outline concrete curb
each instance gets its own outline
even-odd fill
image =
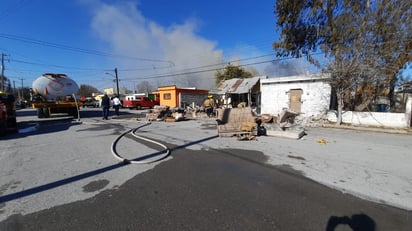
[[[405,134],[412,135],[412,129],[406,129],[398,128],[400,129],[392,128],[383,128],[369,127],[365,127],[353,126],[341,125],[325,124],[319,127],[328,128],[340,129],[355,130],[364,131],[379,132],[386,133],[401,134]]]

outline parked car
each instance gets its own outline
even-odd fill
[[[16,101],[15,102],[16,109],[22,109],[26,108],[27,105],[25,101],[18,100]]]
[[[91,97],[86,97],[86,98],[83,102],[83,108],[86,107],[99,107],[99,101],[98,101]]]

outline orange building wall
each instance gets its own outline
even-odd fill
[[[160,96],[160,105],[168,106],[172,108],[179,106],[179,95],[180,93],[201,94],[208,94],[208,90],[194,89],[177,88],[177,87],[173,85],[173,86],[158,87],[158,91],[157,92],[153,92],[154,94],[158,93]],[[170,99],[165,99],[164,95],[168,95],[166,94],[170,94]]]

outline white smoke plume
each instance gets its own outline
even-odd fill
[[[143,16],[135,3],[118,1],[115,5],[111,5],[100,2],[94,6],[94,12],[91,25],[93,30],[100,38],[108,44],[108,52],[130,57],[137,57],[140,59],[113,59],[122,75],[122,78],[135,84],[141,81],[147,81],[156,86],[175,85],[179,87],[196,87],[202,89],[211,89],[214,85],[214,71],[201,71],[208,70],[218,67],[208,65],[223,63],[222,51],[216,49],[216,43],[205,39],[195,34],[200,24],[195,20],[189,19],[182,24],[173,24],[166,27],[162,26],[151,20]]]

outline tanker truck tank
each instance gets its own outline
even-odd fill
[[[33,80],[31,92],[32,97],[32,107],[37,109],[38,118],[46,118],[50,117],[50,114],[57,113],[65,113],[71,116],[75,117],[79,117],[78,111],[80,106],[77,104],[76,95],[79,89],[77,83],[66,75],[64,74],[45,73],[34,81]]]
[[[38,95],[42,96],[44,100],[56,100],[63,99],[67,96],[78,93],[79,87],[76,82],[64,74],[45,73],[34,81],[32,84],[32,88],[34,95]]]

